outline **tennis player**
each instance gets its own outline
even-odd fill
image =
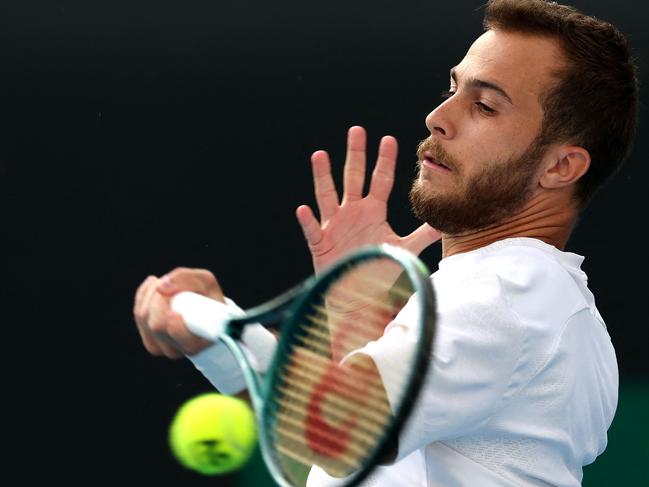
[[[565,250],[575,222],[598,188],[614,174],[630,151],[638,119],[638,83],[626,39],[614,26],[564,6],[542,0],[492,0],[486,5],[483,34],[475,41],[464,58],[450,70],[450,86],[442,103],[425,118],[430,135],[418,148],[419,170],[410,194],[412,209],[424,224],[407,237],[398,237],[386,221],[387,200],[392,187],[398,145],[393,137],[383,137],[368,196],[362,194],[366,165],[365,132],[360,126],[349,129],[342,200],[335,189],[326,152],[320,150],[311,156],[319,220],[308,206],[298,207],[297,214],[318,272],[360,245],[388,242],[418,253],[441,237],[443,257],[431,278],[438,298],[438,332],[429,376],[413,413],[399,439],[393,463],[378,468],[365,484],[375,486],[581,486],[582,469],[604,451],[617,404],[618,372],[614,349],[581,266],[583,257]],[[169,310],[169,297],[180,290],[191,290],[224,300],[214,275],[205,270],[177,269],[162,278],[148,277],[137,291],[134,315],[146,349],[154,355],[189,356],[219,389],[235,394],[244,386],[222,348],[187,333],[180,317]],[[390,327],[358,352],[370,356],[380,371],[399,368],[404,335]],[[308,486],[335,485],[338,481],[317,467],[311,469]],[[260,332],[259,342],[271,347],[272,339]]]

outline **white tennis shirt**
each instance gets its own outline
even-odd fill
[[[592,462],[606,447],[607,433],[617,406],[618,374],[616,357],[610,338],[587,285],[587,277],[580,267],[584,257],[559,250],[536,239],[514,237],[479,249],[443,259],[432,277],[438,305],[438,328],[430,370],[415,408],[400,437],[398,459],[393,465],[378,468],[362,485],[376,487],[407,487],[581,486],[582,467]],[[406,305],[381,338],[360,350],[373,358],[383,378],[389,398],[391,385],[386,371],[399,369],[402,355],[410,352],[412,344],[408,339],[408,323],[414,307]],[[334,485],[340,483],[318,467],[312,467],[307,487]]]

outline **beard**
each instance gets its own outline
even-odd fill
[[[457,235],[484,229],[496,225],[519,211],[531,197],[534,190],[533,181],[546,147],[536,139],[520,156],[514,156],[504,162],[496,161],[484,165],[482,171],[463,182],[458,190],[454,192],[443,191],[432,188],[430,183],[420,177],[423,154],[427,152],[452,170],[452,174],[456,176],[460,175],[461,165],[441,147],[440,143],[435,139],[428,138],[420,143],[417,152],[419,159],[419,173],[410,190],[410,199],[412,210],[416,217],[442,232],[451,235]]]

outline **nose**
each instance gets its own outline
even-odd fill
[[[442,139],[451,139],[455,137],[456,133],[456,128],[451,115],[452,107],[452,97],[441,104],[426,117],[426,125],[432,136]]]

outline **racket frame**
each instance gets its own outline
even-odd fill
[[[382,257],[390,259],[401,265],[413,284],[419,302],[418,315],[423,330],[413,360],[413,366],[409,372],[409,383],[403,394],[404,399],[393,414],[393,418],[375,451],[361,468],[345,479],[345,487],[357,486],[390,451],[397,436],[412,410],[429,367],[435,334],[436,314],[436,303],[428,269],[417,257],[405,250],[391,245],[382,245],[365,247],[349,255],[319,276],[313,276],[274,299],[245,311],[245,316],[231,318],[220,338],[232,352],[240,364],[245,364],[241,368],[248,386],[249,394],[260,427],[259,432],[260,449],[266,465],[275,481],[282,487],[295,487],[287,481],[271,443],[272,419],[272,401],[266,401],[275,385],[275,371],[285,363],[286,352],[297,338],[290,332],[298,326],[297,321],[311,302],[312,293],[322,294],[350,266]],[[271,364],[263,378],[255,370],[238,342],[246,324],[258,323],[281,330],[278,344]]]

